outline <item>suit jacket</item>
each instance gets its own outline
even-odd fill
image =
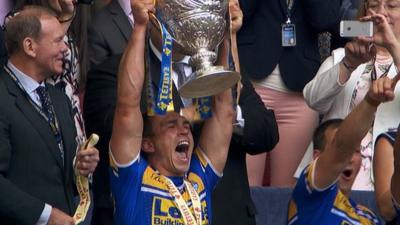
[[[318,45],[317,36],[319,32],[325,31],[331,29],[338,29],[337,25],[339,21],[340,0],[293,0],[294,4],[292,10],[291,22],[295,24],[297,43],[296,47],[282,47],[281,34],[281,25],[287,21],[286,13],[287,7],[286,0],[240,0],[240,4],[244,14],[244,20],[243,25],[238,34],[238,47],[240,60],[241,64],[242,74],[256,80],[264,78],[270,74],[279,62],[282,79],[286,86],[293,91],[301,92],[306,83],[312,79],[316,73],[320,65],[320,56],[318,50]]]
[[[0,26],[0,66],[1,68],[4,64],[5,65],[7,58],[7,53],[5,45],[4,34],[3,30]]]
[[[89,27],[88,36],[89,50],[90,64],[94,65],[98,64],[107,58],[113,55],[120,54],[123,52],[128,41],[132,30],[132,27],[127,16],[125,14],[117,0],[113,0],[111,3],[97,13],[94,17]]]
[[[230,145],[229,152],[223,176],[221,180],[218,184],[212,196],[212,206],[213,216],[211,224],[224,225],[240,224],[241,225],[256,225],[255,219],[256,209],[251,198],[250,193],[246,165],[246,153],[255,154],[266,152],[272,150],[277,143],[279,139],[278,129],[274,114],[272,110],[267,110],[248,78],[242,76],[242,82],[243,86],[239,101],[245,123],[243,135],[233,134]]]
[[[9,74],[1,68],[0,79],[0,101],[2,105],[0,111],[0,224],[6,224],[31,225],[36,223],[43,210],[45,202],[71,215],[74,213],[75,207],[73,201],[74,189],[72,161],[76,150],[76,131],[73,120],[70,102],[64,94],[49,84],[48,88],[59,124],[64,144],[64,167],[58,146],[53,133],[47,122],[28,100],[27,96],[16,84]]]

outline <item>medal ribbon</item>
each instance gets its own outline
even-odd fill
[[[89,183],[88,178],[83,176],[79,174],[77,170],[75,170],[77,190],[79,194],[80,200],[79,204],[73,217],[75,224],[78,224],[84,221],[88,212],[90,205],[91,202],[89,190]],[[99,140],[99,136],[95,134],[92,134],[87,141],[86,141],[84,145],[82,145],[80,151],[82,151],[88,148],[92,147],[97,144],[98,140]]]
[[[185,225],[201,225],[202,220],[201,215],[202,211],[201,210],[201,205],[200,198],[198,194],[194,189],[190,182],[184,180],[184,184],[192,202],[193,211],[194,213],[194,217],[193,215],[186,203],[186,202],[181,194],[177,188],[174,184],[170,179],[166,177],[161,175],[160,177],[162,181],[164,181],[165,185],[167,186],[170,193],[174,199],[174,201],[180,212],[184,221]]]
[[[189,181],[184,180],[184,184],[187,191],[192,202],[192,206],[194,214],[191,212],[187,204],[182,195],[178,189],[175,185],[169,178],[158,173],[158,171],[154,171],[151,177],[154,181],[162,184],[167,187],[170,194],[174,199],[174,202],[181,214],[185,225],[202,225],[202,213],[200,197]]]

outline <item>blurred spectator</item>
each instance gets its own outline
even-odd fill
[[[3,0],[1,1],[0,2],[0,26],[1,28],[4,24],[5,18],[6,16],[9,12],[11,10],[13,1],[9,0]]]
[[[357,106],[367,92],[372,81],[382,76],[394,77],[397,74],[396,69],[400,62],[395,61],[394,54],[398,38],[400,38],[400,25],[391,21],[397,21],[400,15],[400,4],[387,10],[382,6],[388,2],[378,3],[374,0],[366,1],[366,3],[360,14],[362,16],[367,15],[366,9],[375,9],[379,14],[374,14],[374,18],[381,18],[383,22],[379,22],[374,21],[374,47],[370,47],[369,43],[355,40],[346,44],[345,48],[336,49],[332,52],[332,56],[327,59],[320,68],[315,78],[306,85],[303,92],[306,100],[310,107],[317,111],[324,116],[323,121],[334,118],[343,118]],[[400,101],[397,100],[392,102],[383,104],[380,106],[376,114],[376,118],[373,125],[361,143],[361,152],[363,159],[362,166],[354,185],[352,189],[359,190],[373,190],[373,185],[371,177],[373,150],[374,143],[377,135],[391,129],[396,128],[400,121],[397,111],[400,106]],[[396,93],[400,92],[400,88],[396,88]],[[382,39],[382,37],[391,37],[388,39]]]
[[[381,134],[378,136],[375,147],[373,162],[374,183],[375,191],[375,196],[380,215],[386,222],[387,225],[397,225],[398,223],[396,216],[396,211],[392,203],[392,195],[390,191],[391,185],[391,179],[394,172],[394,145],[396,138],[397,130],[392,130]]]
[[[96,65],[113,55],[120,54],[124,51],[127,42],[130,36],[134,22],[130,2],[130,0],[113,0],[111,3],[96,13],[89,27],[89,35],[88,37],[90,61],[91,65]]]
[[[397,225],[399,224],[400,218],[400,151],[400,140],[399,138],[397,138],[395,144],[394,157],[394,173],[392,177],[391,184],[391,191],[393,198],[393,204],[396,210],[397,216]],[[400,135],[398,134],[397,133],[397,137]],[[398,131],[400,130],[399,128]]]
[[[247,76],[252,80],[256,90],[265,104],[274,110],[278,124],[280,141],[270,155],[270,168],[265,168],[266,154],[249,157],[247,162],[250,185],[262,185],[264,179],[270,172],[270,185],[277,186],[293,186],[295,181],[293,175],[312,138],[312,133],[318,122],[318,115],[305,104],[301,91],[306,83],[312,79],[320,64],[320,56],[318,50],[318,33],[334,28],[339,20],[340,0],[325,1],[311,0],[289,0],[271,1],[259,0],[251,1],[241,0],[240,4],[244,14],[244,23],[242,28],[238,33],[238,45],[242,75]],[[296,37],[296,40],[282,37],[283,28],[293,31],[285,31],[286,37]],[[290,42],[285,44],[294,46],[288,47],[283,47],[282,39]],[[269,184],[266,178],[264,184]]]

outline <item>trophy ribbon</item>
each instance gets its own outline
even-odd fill
[[[75,170],[76,177],[76,181],[77,189],[79,194],[80,200],[79,204],[73,217],[75,224],[78,224],[84,221],[88,212],[91,200],[90,199],[89,186],[89,182],[87,177],[81,175]],[[85,143],[85,144],[81,146],[80,151],[83,151],[88,148],[92,147],[98,143],[99,137],[98,135],[93,133]]]
[[[159,85],[159,89],[156,98],[156,102],[154,106],[155,108],[155,113],[159,115],[165,115],[167,111],[174,111],[172,92],[172,79],[171,72],[172,54],[173,40],[171,36],[167,31],[165,27],[157,20],[158,23],[161,28],[162,36],[162,50],[161,71]],[[155,18],[154,14],[150,14]]]
[[[150,14],[157,22],[162,32],[162,42],[163,44],[161,66],[161,72],[158,92],[155,106],[155,110],[148,109],[148,111],[153,112],[159,115],[164,115],[168,111],[174,111],[172,92],[172,81],[171,70],[172,60],[173,38],[168,32],[165,27],[157,18],[154,14]],[[208,97],[196,98],[194,99],[195,113],[194,120],[204,120],[209,118],[212,116],[211,105],[212,98],[209,95]]]

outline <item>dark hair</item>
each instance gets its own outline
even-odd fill
[[[151,119],[152,117],[145,114],[143,114],[143,137],[146,138],[153,137],[154,135],[154,133],[152,125],[152,119]]]
[[[326,146],[326,131],[330,128],[338,128],[342,122],[344,120],[342,119],[332,119],[324,122],[315,130],[313,138],[314,149],[319,149],[317,150],[323,151]]]
[[[9,55],[10,55],[22,49],[22,42],[25,38],[30,37],[36,40],[40,39],[41,35],[41,24],[40,20],[44,17],[56,17],[55,13],[48,9],[43,7],[35,6],[30,6],[20,12],[13,17],[5,26],[5,39],[6,45]]]

